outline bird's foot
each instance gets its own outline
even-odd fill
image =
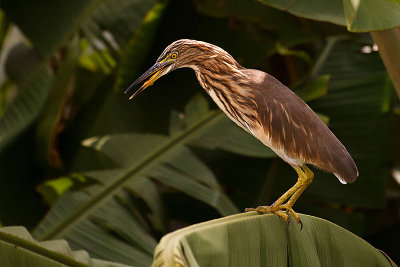
[[[277,215],[285,220],[285,222],[289,222],[289,214],[290,214],[294,217],[297,222],[297,223],[301,225],[301,229],[300,230],[303,228],[303,224],[299,217],[294,211],[291,206],[290,206],[286,204],[281,204],[283,205],[275,206],[273,205],[269,206],[260,206],[256,208],[247,208],[246,207],[245,212],[254,211],[258,212],[260,214],[273,213]]]

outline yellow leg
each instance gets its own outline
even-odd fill
[[[298,179],[295,185],[292,187],[272,204],[273,205],[267,206],[260,206],[256,208],[249,208],[245,210],[245,212],[252,211],[256,211],[261,214],[270,213],[274,213],[281,217],[286,221],[288,221],[288,212],[296,219],[296,221],[302,225],[301,221],[299,217],[292,208],[295,203],[300,196],[309,185],[312,181],[314,176],[313,172],[305,165],[300,167],[292,165],[298,175]],[[282,210],[286,210],[286,213],[282,212]]]

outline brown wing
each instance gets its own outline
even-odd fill
[[[309,106],[305,102],[289,89],[272,76],[260,71],[254,70],[247,70],[247,75],[251,76],[251,80],[255,82],[252,87],[255,86],[254,95],[257,106],[258,118],[261,125],[263,125],[264,131],[270,138],[270,143],[277,149],[281,151],[290,158],[300,159],[304,162],[314,165],[324,170],[332,172],[343,182],[354,182],[358,175],[358,170],[352,158],[346,149],[336,137]]]

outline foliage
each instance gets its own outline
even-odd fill
[[[286,224],[282,224],[281,218],[273,215],[259,216],[254,212],[231,216],[191,226],[171,233],[163,237],[155,251],[155,259],[152,266],[158,266],[162,265],[171,266],[179,265],[186,266],[258,266],[262,265],[275,266],[365,266],[370,265],[389,266],[395,265],[387,256],[357,236],[338,226],[322,219],[300,214],[300,218],[305,223],[305,228],[301,230],[299,225],[293,218]]]
[[[394,1],[386,0],[378,2],[371,0],[362,0],[358,1],[344,0],[335,0],[331,1],[329,0],[317,1],[313,0],[301,1],[287,0],[283,1],[277,0],[258,0],[263,3],[285,11],[298,16],[317,20],[326,21],[341,25],[346,25],[348,30],[354,32],[364,32],[369,31],[384,30],[399,26],[400,22],[400,19],[398,15],[400,8],[399,4]],[[370,12],[370,10],[374,10],[374,12]]]
[[[126,265],[91,258],[86,251],[72,251],[68,244],[65,240],[48,241],[38,242],[32,238],[32,237],[26,229],[22,227],[17,227],[6,227],[0,228],[0,264],[5,267],[20,266],[28,264],[32,266],[95,266],[122,267]]]
[[[384,236],[390,227],[397,229],[400,224],[395,200],[400,190],[394,182],[388,183],[389,167],[394,158],[388,151],[393,146],[394,155],[398,154],[398,144],[392,142],[391,137],[398,135],[398,128],[394,128],[393,102],[395,98],[390,78],[369,35],[351,33],[399,27],[398,1],[319,1],[315,0],[299,1],[216,1],[206,0],[193,3],[185,1],[128,0],[50,1],[5,0],[1,2],[0,31],[0,51],[4,73],[0,73],[0,156],[1,184],[0,219],[4,225],[22,224],[33,230],[34,237],[40,241],[64,237],[74,249],[84,249],[93,257],[140,266],[151,265],[154,249],[160,237],[173,230],[195,223],[239,212],[247,207],[270,203],[295,182],[295,173],[270,150],[228,120],[209,99],[199,95],[200,88],[192,72],[179,70],[158,81],[155,87],[131,102],[122,92],[145,69],[154,62],[166,45],[179,38],[200,39],[221,46],[232,54],[243,66],[260,69],[271,73],[301,96],[325,121],[353,155],[360,171],[360,177],[356,183],[344,187],[332,175],[317,171],[315,180],[295,206],[295,210],[329,219],[363,237]],[[385,63],[396,87],[397,63],[389,64]],[[393,45],[383,39],[386,51],[400,51]],[[384,248],[393,259],[397,254],[390,247],[390,241]],[[391,209],[385,209],[388,202],[395,203]],[[51,207],[45,206],[39,192]],[[371,53],[362,53],[366,47]]]

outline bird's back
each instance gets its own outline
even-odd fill
[[[261,71],[248,69],[243,71],[251,83],[252,92],[257,108],[258,122],[263,130],[263,133],[259,131],[253,134],[265,144],[271,147],[280,156],[286,161],[292,164],[297,164],[300,158],[301,163],[308,163],[327,171],[333,172],[339,179],[342,183],[346,183],[355,181],[358,175],[358,170],[351,156],[343,145],[308,105],[292,91],[270,75]]]

